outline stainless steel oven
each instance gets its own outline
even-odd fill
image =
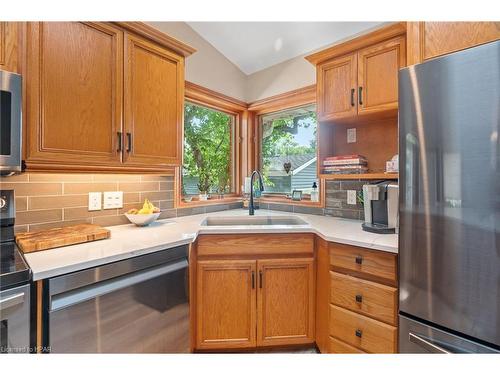
[[[53,353],[186,353],[190,351],[189,337],[188,263],[187,246],[185,245],[61,276],[49,279],[44,286],[44,293],[48,294],[45,318],[44,345]]]
[[[0,174],[3,175],[21,171],[22,124],[22,79],[20,75],[5,71],[0,71]]]

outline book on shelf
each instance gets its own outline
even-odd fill
[[[343,160],[324,160],[323,163],[324,166],[328,166],[345,165],[367,165],[367,160],[365,159],[345,159]]]
[[[340,174],[363,173],[367,173],[369,169],[365,166],[340,166],[338,167],[327,167],[323,168],[323,173],[328,174]]]
[[[367,164],[367,160],[364,156],[356,154],[352,155],[343,155],[328,157],[323,160],[323,165],[325,166],[338,165],[365,165]]]
[[[324,160],[337,160],[354,159],[366,159],[366,157],[362,155],[358,154],[351,154],[349,155],[344,155],[332,156],[324,158]]]

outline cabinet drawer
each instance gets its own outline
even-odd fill
[[[352,272],[363,277],[372,278],[396,285],[397,275],[397,255],[380,251],[363,249],[358,247],[333,243],[330,243],[330,263],[333,267],[342,269],[346,273]]]
[[[395,353],[397,349],[397,329],[392,326],[336,306],[330,305],[329,331],[332,336],[343,341],[348,344],[356,347],[370,353]]]
[[[397,289],[392,287],[365,280],[334,272],[330,272],[330,302],[338,306],[360,313],[389,324],[396,325],[397,321]]]
[[[330,336],[329,339],[329,353],[340,354],[348,354],[361,353],[359,354],[366,353],[361,350],[357,348],[347,344]]]

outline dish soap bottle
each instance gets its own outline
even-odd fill
[[[310,196],[311,202],[319,202],[319,194],[317,184],[316,182],[313,182],[312,189]]]

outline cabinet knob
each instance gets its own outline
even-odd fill
[[[362,330],[358,329],[355,331],[355,335],[360,338],[362,337]]]
[[[360,256],[356,256],[355,261],[357,264],[362,264],[363,258]]]
[[[356,302],[361,303],[362,301],[362,295],[359,295],[359,294],[355,296],[355,298]]]

